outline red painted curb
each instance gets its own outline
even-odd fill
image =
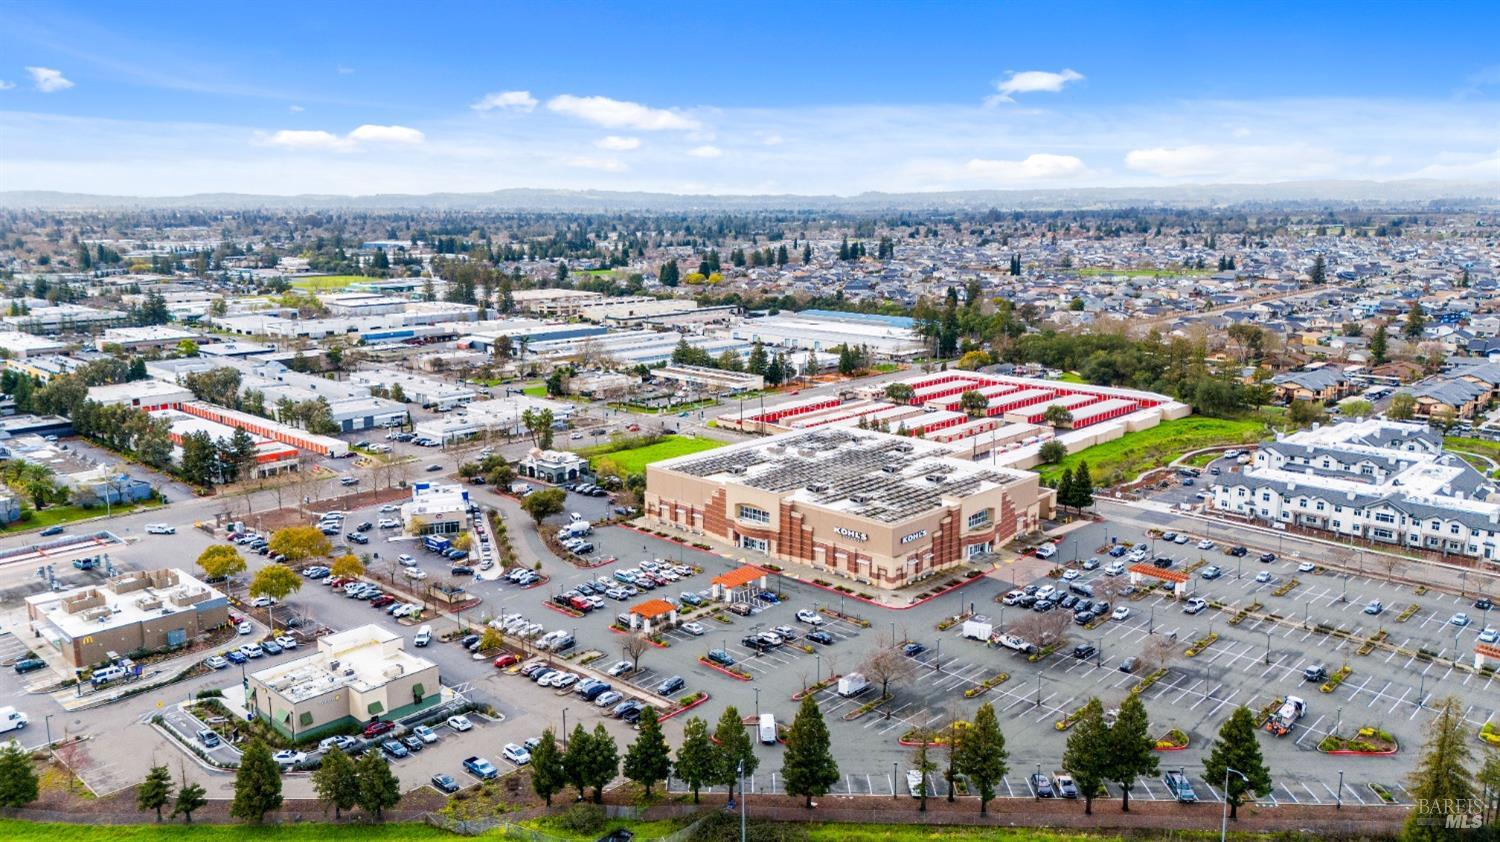
[[[1328,755],[1341,756],[1391,756],[1397,754],[1399,750],[1399,746],[1388,751],[1378,751],[1374,752],[1351,750],[1338,750],[1326,751],[1320,752]]]
[[[1177,746],[1167,747],[1153,746],[1153,750],[1158,751],[1165,752],[1182,751],[1187,749],[1189,747],[1184,745],[1185,746]]]
[[[700,699],[691,704],[676,709],[660,716],[659,721],[665,720],[695,708],[707,702],[710,698],[709,694],[704,693]]]
[[[550,577],[546,575],[542,575],[537,582],[529,585],[522,586],[518,589],[524,590],[528,590],[544,586],[550,582]]]
[[[544,600],[542,604],[545,607],[575,619],[586,616],[581,612],[561,606],[549,600]]]
[[[699,663],[736,680],[748,682],[752,680],[753,677],[747,674],[741,675],[710,661],[705,657],[698,658]]]
[[[829,687],[836,686],[838,678],[843,677],[839,674],[832,677],[827,684],[821,687],[804,691],[799,691],[790,697],[792,701],[800,701],[806,696],[808,692],[818,692]]]

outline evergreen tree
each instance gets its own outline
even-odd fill
[[[628,750],[623,762],[623,773],[629,779],[642,785],[648,799],[654,784],[666,780],[671,771],[671,765],[669,749],[660,727],[655,709],[648,705],[642,710],[638,725],[638,735]]]
[[[1437,716],[1430,721],[1418,766],[1408,777],[1408,791],[1417,804],[1435,805],[1429,809],[1409,813],[1402,840],[1445,840],[1459,838],[1451,831],[1447,830],[1439,816],[1448,812],[1472,812],[1461,807],[1475,797],[1475,785],[1469,765],[1472,758],[1469,742],[1472,733],[1464,720],[1462,702],[1451,696],[1436,702]]]
[[[563,757],[564,776],[567,782],[575,788],[579,801],[585,797],[587,785],[590,779],[589,766],[593,738],[581,724],[576,726],[569,738]]]
[[[1310,271],[1310,282],[1314,285],[1322,285],[1326,283],[1326,264],[1323,255],[1319,254],[1315,258],[1313,265]]]
[[[1403,332],[1403,336],[1409,341],[1415,341],[1421,338],[1426,322],[1425,313],[1419,300],[1413,300],[1409,307]]]
[[[775,263],[779,267],[785,266],[789,261],[789,257],[787,248],[785,244],[781,244],[776,251]],[[1467,277],[1467,269],[1464,276]]]
[[[729,786],[732,793],[736,780],[743,781],[755,772],[758,762],[750,736],[735,706],[728,706],[718,720],[713,736],[717,751],[717,775],[714,782]]]
[[[785,368],[782,355],[778,352],[772,359],[768,365],[764,374],[765,382],[772,387],[780,385],[785,380]]]
[[[986,815],[988,801],[994,798],[996,788],[1008,770],[1005,741],[992,705],[986,701],[976,712],[973,723],[959,747],[957,762],[959,772],[965,776],[980,798],[980,815]]]
[[[258,824],[263,821],[265,813],[278,809],[282,803],[282,782],[279,768],[265,744],[258,739],[253,739],[242,755],[235,779],[235,793],[230,812],[231,816]]]
[[[1368,346],[1371,362],[1376,365],[1384,364],[1388,359],[1387,355],[1388,349],[1387,328],[1385,322],[1380,322],[1370,339]]]
[[[601,723],[597,725],[591,737],[586,765],[587,782],[593,789],[593,799],[595,804],[602,804],[602,790],[619,774],[620,760],[616,742]]]
[[[25,806],[36,800],[39,792],[39,782],[31,761],[30,755],[13,740],[0,753],[0,807],[15,809]]]
[[[931,734],[923,727],[916,738],[917,744],[912,755],[912,769],[918,771],[921,776],[921,781],[918,785],[919,812],[926,812],[929,793],[927,783],[929,774],[937,767],[928,754],[931,741]]]
[[[671,259],[661,266],[658,273],[658,279],[661,285],[668,287],[676,287],[680,282],[680,271],[676,259]]]
[[[390,769],[390,765],[380,753],[371,751],[365,753],[355,764],[359,806],[366,812],[374,815],[377,820],[383,818],[383,809],[394,806],[401,801],[400,781]]]
[[[747,362],[747,371],[752,374],[761,375],[765,375],[767,368],[767,355],[763,346],[758,340],[753,346]]]
[[[1110,760],[1107,777],[1122,789],[1122,811],[1128,812],[1130,792],[1137,778],[1155,776],[1159,769],[1158,758],[1154,751],[1154,741],[1149,733],[1149,716],[1137,694],[1128,694],[1121,704],[1115,723],[1109,730],[1107,756]]]
[[[829,734],[814,694],[806,694],[788,733],[781,774],[788,794],[804,796],[806,806],[811,809],[813,796],[823,796],[830,786],[839,780],[838,767],[832,754]]]
[[[1229,819],[1237,819],[1237,808],[1253,796],[1264,796],[1270,793],[1272,783],[1269,770],[1265,764],[1258,741],[1252,712],[1246,707],[1240,705],[1223,724],[1204,764],[1205,779],[1228,787],[1222,794],[1230,808]],[[1234,770],[1239,775],[1229,771],[1226,785],[1226,770]]]
[[[811,264],[813,257],[813,250],[809,242],[804,245],[802,256],[802,264]]]
[[[192,820],[192,813],[207,804],[206,791],[202,786],[195,782],[187,782],[185,778],[183,785],[179,790],[173,809],[172,817],[182,814],[189,824]]]
[[[552,797],[567,785],[568,778],[563,756],[552,729],[548,728],[542,732],[539,744],[531,752],[531,776],[533,788],[537,795],[543,797],[548,807],[552,806]]]
[[[335,809],[335,820],[339,819],[343,810],[351,809],[359,803],[359,783],[357,779],[355,762],[337,746],[329,749],[322,758],[319,768],[312,774],[312,782],[318,797],[325,805],[332,805]]]
[[[709,738],[706,721],[693,716],[684,725],[683,740],[677,751],[675,766],[676,777],[688,785],[692,792],[695,805],[699,802],[699,793],[702,786],[711,785],[720,778],[716,768],[716,751]]]
[[[139,811],[155,810],[158,823],[162,820],[162,810],[171,799],[174,787],[169,771],[166,766],[153,766],[137,791],[137,805]]]
[[[1065,468],[1057,480],[1056,491],[1056,503],[1064,508],[1071,507],[1074,495],[1073,486],[1073,475],[1071,469]]]
[[[1085,815],[1092,815],[1092,801],[1103,793],[1111,762],[1109,741],[1110,735],[1104,720],[1102,705],[1097,698],[1091,698],[1083,709],[1079,720],[1075,723],[1067,740],[1062,762],[1063,768],[1072,775],[1079,792],[1085,803]]]
[[[1073,505],[1081,510],[1093,506],[1093,484],[1086,461],[1081,461],[1073,474],[1072,483]]]

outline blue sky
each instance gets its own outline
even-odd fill
[[[809,193],[1071,187],[1352,178],[1500,179],[1500,18],[1488,4],[923,3],[589,4],[298,3],[0,3],[0,187],[159,195],[191,192],[326,193],[481,191],[511,186],[740,193]]]

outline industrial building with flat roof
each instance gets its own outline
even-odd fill
[[[644,516],[662,527],[711,538],[817,572],[883,588],[900,587],[988,556],[1009,540],[1035,530],[1052,511],[1054,495],[1032,472],[987,466],[954,458],[947,447],[924,440],[842,426],[785,434],[648,465]]]
[[[535,412],[551,410],[555,423],[567,422],[576,405],[570,402],[551,400],[519,394],[512,394],[501,398],[472,402],[447,415],[416,423],[413,428],[415,435],[432,439],[446,444],[488,434],[518,436],[526,432],[522,416],[529,409]]]
[[[169,425],[168,434],[175,446],[173,456],[175,463],[181,464],[181,447],[185,438],[196,433],[206,433],[214,443],[226,443],[232,441],[235,431],[234,427],[201,417],[188,414],[177,409],[162,409],[151,412],[152,416],[166,421]],[[270,476],[297,468],[300,453],[296,447],[248,431],[256,450],[254,475],[258,477]]]
[[[58,650],[70,667],[87,667],[105,662],[111,654],[138,657],[141,652],[183,646],[203,632],[228,622],[228,605],[224,594],[179,568],[123,573],[100,583],[55,593],[42,593],[26,598],[27,615],[33,632]]]
[[[147,379],[119,384],[90,387],[87,394],[88,400],[104,405],[123,405],[147,411],[179,408],[182,402],[194,399],[192,392],[177,384],[164,381]]]
[[[437,664],[405,651],[402,636],[373,624],[317,638],[315,654],[279,663],[248,675],[246,709],[292,740],[303,740],[352,729],[378,719],[393,720],[435,705],[442,695]]]

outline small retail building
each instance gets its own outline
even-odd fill
[[[378,719],[396,719],[437,704],[440,698],[439,668],[432,662],[404,651],[403,637],[373,624],[318,638],[316,653],[249,674],[246,707],[253,716],[266,719],[278,731],[294,740],[327,735]]]
[[[26,599],[27,615],[32,630],[43,640],[58,649],[70,667],[87,667],[105,662],[111,653],[139,657],[142,653],[187,645],[196,635],[227,623],[228,607],[225,595],[180,568],[128,572],[98,584],[56,593],[37,594]]]

